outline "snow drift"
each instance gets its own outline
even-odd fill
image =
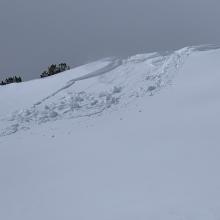
[[[126,59],[109,58],[94,62],[48,78],[0,87],[0,219],[54,219],[98,219],[102,220],[123,219],[220,219],[220,178],[218,173],[220,150],[220,139],[219,135],[220,123],[219,116],[220,72],[220,50],[215,48],[197,47],[188,47],[177,51],[137,55]]]

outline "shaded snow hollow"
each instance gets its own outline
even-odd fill
[[[0,202],[0,219],[9,220],[73,220],[177,220],[220,220],[220,178],[219,174],[220,160],[220,118],[220,49],[203,47],[190,47],[172,52],[137,55],[126,59],[105,59],[85,65],[61,74],[43,79],[0,87]]]

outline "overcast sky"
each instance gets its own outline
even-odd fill
[[[66,62],[73,67],[94,60],[108,56],[126,56],[138,53],[166,50],[180,48],[188,45],[207,44],[205,43],[220,44],[220,0],[0,0],[0,79],[6,76],[16,73],[22,75],[26,80],[39,77],[40,74],[49,64],[62,62]]]

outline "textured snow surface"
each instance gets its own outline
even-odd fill
[[[97,220],[135,219],[170,220],[220,220],[220,178],[219,173],[220,161],[220,117],[220,50],[215,48],[189,47],[174,52],[143,54],[124,59],[108,58],[79,67],[53,77],[0,87],[0,219],[9,220],[58,220],[62,219]]]
[[[137,55],[124,60],[120,59],[107,59],[73,70],[65,72],[62,76],[54,77],[53,81],[49,79],[43,79],[34,81],[24,86],[23,84],[13,85],[11,87],[16,87],[15,100],[9,100],[9,104],[14,106],[4,106],[7,115],[3,115],[3,126],[7,125],[8,127],[3,127],[0,136],[12,134],[20,130],[29,129],[34,125],[65,118],[80,118],[99,114],[115,105],[124,105],[129,103],[134,98],[146,95],[153,95],[172,82],[173,77],[182,65],[192,49],[188,48],[163,55],[157,53],[149,54]],[[6,97],[10,97],[7,93],[11,93],[11,88],[6,86],[5,91],[7,95],[2,95],[3,102]],[[57,88],[58,82],[62,79],[62,84]],[[46,80],[42,86],[41,83],[44,80]]]

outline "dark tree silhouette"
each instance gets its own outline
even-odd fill
[[[57,74],[68,70],[70,69],[70,65],[69,67],[66,63],[61,63],[57,65],[55,64],[51,64],[53,65],[49,66],[47,70],[43,71],[43,73],[39,76],[42,78]]]
[[[14,77],[9,77],[7,78],[3,81],[1,81],[0,85],[5,85],[13,83],[18,83],[22,82],[22,78],[19,76],[12,76]]]

